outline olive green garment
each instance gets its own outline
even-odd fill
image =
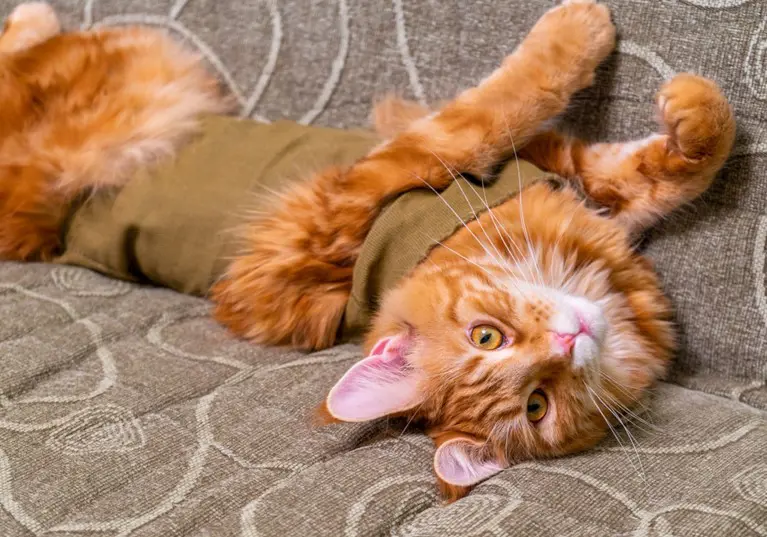
[[[185,293],[205,295],[233,257],[240,252],[242,245],[238,237],[249,217],[291,181],[300,179],[329,166],[350,164],[367,154],[380,140],[370,132],[304,126],[286,121],[269,124],[223,116],[210,116],[203,119],[200,134],[184,147],[176,157],[156,167],[141,170],[119,191],[98,193],[86,199],[72,215],[64,240],[65,250],[56,262],[83,266],[117,278],[166,286]]]
[[[518,160],[512,160],[504,164],[499,174],[483,186],[460,177],[439,195],[432,190],[418,189],[403,194],[389,204],[378,217],[367,237],[354,268],[352,293],[346,308],[343,333],[347,337],[358,337],[368,326],[384,293],[395,286],[406,274],[422,261],[436,244],[447,239],[465,223],[471,221],[489,207],[495,206],[513,197],[523,188],[539,180],[550,179],[559,181],[558,177],[545,173],[529,162]]]
[[[158,284],[186,293],[204,296],[243,246],[238,237],[255,211],[292,181],[302,180],[314,172],[333,165],[348,165],[366,155],[380,140],[370,132],[304,126],[286,121],[268,124],[222,116],[205,117],[200,133],[176,157],[156,167],[139,170],[121,189],[112,192],[102,191],[88,197],[71,215],[64,239],[65,249],[55,262],[86,267],[120,279]],[[469,187],[465,180],[456,181],[440,195],[424,188],[402,194],[382,211],[367,237],[354,270],[352,294],[341,329],[344,336],[354,337],[366,328],[381,296],[422,260],[436,242],[444,240],[485,208],[485,195],[491,207],[516,194],[521,188],[546,175],[524,161],[506,163],[498,177],[484,186]]]

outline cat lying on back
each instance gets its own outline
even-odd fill
[[[365,329],[367,357],[354,365],[332,389],[320,411],[326,421],[361,421],[396,415],[420,420],[437,445],[433,466],[446,495],[452,499],[517,461],[576,452],[595,445],[624,411],[632,407],[664,372],[676,346],[669,306],[647,261],[631,248],[638,234],[707,189],[731,150],[735,128],[731,109],[714,82],[692,75],[680,74],[661,87],[657,99],[662,133],[629,143],[591,144],[541,130],[543,123],[564,111],[572,94],[592,83],[596,66],[614,49],[615,32],[606,6],[573,0],[545,13],[521,44],[492,75],[433,114],[405,101],[387,100],[376,111],[378,131],[389,138],[281,124],[269,126],[215,116],[226,109],[216,84],[195,58],[162,34],[142,27],[59,34],[57,18],[46,4],[22,4],[9,18],[0,41],[0,255],[3,259],[76,263],[122,277],[211,295],[216,320],[253,342],[317,349],[331,346],[346,330]],[[278,197],[265,196],[250,177],[280,177],[293,163],[292,151],[321,131],[332,142],[295,158],[343,163],[286,186]],[[238,219],[244,218],[241,248],[232,260],[218,241]],[[265,200],[258,213],[245,217],[234,202]],[[147,252],[166,249],[175,253],[158,262],[146,260]],[[345,158],[322,156],[353,145]],[[171,233],[161,219],[170,215],[176,226]],[[230,192],[230,176],[244,179]],[[216,258],[203,262],[202,249]],[[213,199],[224,206],[212,212]]]

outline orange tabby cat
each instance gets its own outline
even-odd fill
[[[565,110],[571,94],[593,83],[594,69],[614,47],[615,32],[606,7],[587,0],[572,0],[546,13],[496,72],[431,115],[410,103],[388,101],[378,109],[379,129],[392,137],[350,168],[327,170],[288,190],[268,215],[250,224],[247,252],[233,261],[212,294],[217,319],[239,335],[261,343],[289,343],[309,350],[333,345],[350,291],[354,265],[368,231],[384,205],[398,194],[427,184],[439,191],[455,180],[453,170],[483,178],[514,153],[577,184],[607,212],[591,211],[572,188],[539,183],[481,215],[431,251],[428,258],[385,295],[366,341],[368,356],[352,367],[330,392],[321,410],[326,421],[360,421],[401,414],[422,421],[437,445],[433,466],[448,499],[459,498],[473,485],[519,460],[571,453],[595,445],[622,411],[633,406],[664,371],[676,345],[669,306],[647,261],[631,249],[634,236],[704,191],[726,160],[734,139],[734,121],[729,105],[714,83],[693,75],[679,75],[662,87],[657,98],[663,133],[625,144],[589,144],[540,130],[543,123]],[[196,116],[222,108],[213,83],[194,60],[167,39],[147,29],[115,29],[55,36],[58,26],[49,9],[39,3],[16,10],[0,40],[0,71],[3,77],[0,134],[0,253],[6,259],[49,259],[59,247],[64,206],[89,187],[121,184],[136,167],[172,152],[193,129]]]

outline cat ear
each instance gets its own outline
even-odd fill
[[[438,447],[434,457],[434,469],[438,478],[446,484],[456,487],[470,487],[498,473],[507,466],[497,461],[495,455],[485,442],[480,442],[468,436],[458,435],[439,443]]]
[[[410,335],[398,335],[379,340],[374,346],[369,356],[352,366],[330,391],[326,400],[325,408],[332,417],[338,420],[350,422],[366,421],[411,409],[420,403],[422,399],[418,389],[420,374],[410,366],[406,358],[411,342]]]

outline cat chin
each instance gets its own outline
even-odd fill
[[[599,360],[601,353],[601,344],[593,337],[586,334],[582,334],[576,337],[572,355],[572,366],[577,370],[595,365]]]

